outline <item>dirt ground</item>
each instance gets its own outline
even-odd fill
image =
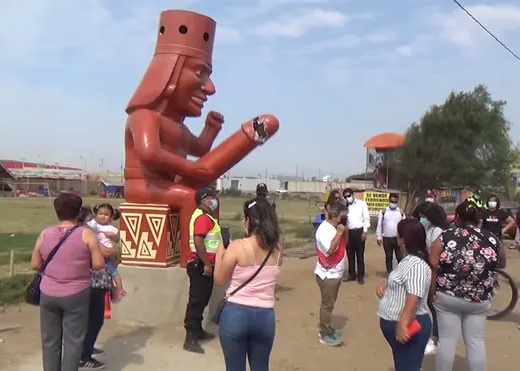
[[[325,367],[329,369],[347,369],[351,371],[393,371],[390,349],[380,333],[376,312],[378,301],[374,294],[376,285],[382,280],[384,265],[383,251],[371,240],[366,250],[367,271],[366,284],[362,286],[355,283],[346,283],[342,285],[334,313],[334,324],[342,329],[345,346],[331,349],[317,342],[317,315],[319,303],[318,291],[313,273],[315,258],[300,260],[288,258],[284,263],[276,309],[277,317],[277,333],[271,361],[271,370],[276,371],[315,371]],[[178,365],[187,366],[194,370],[215,371],[224,369],[222,357],[217,339],[205,345],[206,352],[204,356],[189,354],[181,349],[183,334],[182,328],[172,329],[123,328],[107,321],[99,341],[107,351],[106,362],[108,371],[147,369],[162,370],[178,369]],[[0,314],[0,328],[6,325],[21,324],[22,328],[16,331],[0,332],[0,371],[34,371],[41,370],[40,350],[37,309],[25,306],[12,308]],[[520,335],[517,325],[520,321],[520,305],[508,318],[496,322],[489,321],[487,331],[488,370],[518,371]],[[520,270],[520,254],[515,251],[508,251],[508,271],[518,278]],[[463,346],[460,342],[454,371],[466,371]],[[426,357],[422,370],[434,371],[433,357]]]

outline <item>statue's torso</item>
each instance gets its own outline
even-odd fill
[[[175,174],[168,169],[164,169],[150,168],[145,164],[141,162],[135,147],[133,134],[130,128],[130,123],[138,125],[145,125],[150,124],[145,122],[131,122],[135,119],[131,114],[128,118],[125,133],[125,179],[165,180],[174,182],[178,181]],[[156,120],[159,125],[159,132],[160,144],[163,150],[180,157],[186,158],[188,153],[191,135],[188,128],[183,123],[179,123],[165,117],[153,113],[151,118]]]

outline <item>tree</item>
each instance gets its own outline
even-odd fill
[[[469,92],[452,92],[443,104],[431,106],[418,123],[413,123],[406,132],[406,143],[395,153],[393,176],[401,188],[408,191],[409,199],[413,199],[419,191],[435,188],[439,186],[463,186],[471,188],[490,188],[504,192],[511,177],[511,164],[518,155],[509,135],[511,125],[504,116],[505,101],[493,101],[485,85],[479,85]]]

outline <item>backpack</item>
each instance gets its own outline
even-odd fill
[[[382,212],[381,225],[381,235],[383,234],[384,224],[384,220],[385,212],[387,211],[386,207],[385,209],[380,212]],[[405,219],[405,214],[400,209],[398,210],[402,213],[401,214],[402,219]]]

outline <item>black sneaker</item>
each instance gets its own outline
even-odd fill
[[[95,356],[101,356],[105,354],[105,351],[101,349],[95,348],[93,348],[93,352],[92,355]]]
[[[105,368],[105,364],[96,360],[92,358],[89,359],[80,361],[79,366],[79,370],[101,370]]]
[[[187,338],[184,343],[183,345],[183,349],[189,352],[201,354],[205,353],[204,349],[201,347],[197,339],[191,338]]]

